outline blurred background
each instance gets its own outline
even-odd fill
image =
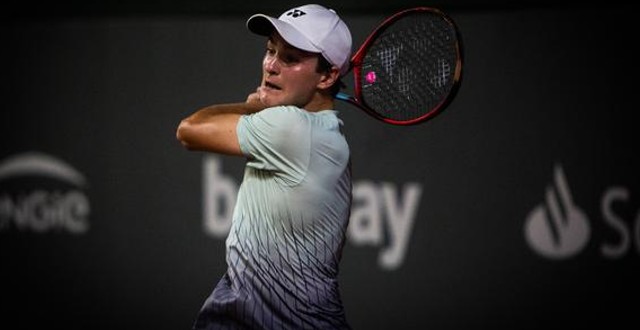
[[[537,329],[554,326],[579,327],[601,324],[611,329],[637,323],[637,303],[640,293],[640,165],[636,118],[637,84],[636,17],[630,6],[610,1],[604,6],[586,6],[576,1],[441,0],[436,2],[343,0],[318,2],[337,11],[352,29],[355,50],[384,18],[399,10],[415,6],[432,6],[447,12],[457,24],[463,40],[464,62],[462,85],[450,106],[435,119],[421,125],[400,127],[380,123],[349,104],[337,103],[353,153],[354,204],[341,266],[340,283],[347,316],[354,329]],[[189,329],[200,307],[225,270],[224,243],[237,187],[242,178],[243,160],[184,150],[174,137],[178,122],[194,111],[209,104],[244,100],[258,85],[265,40],[246,31],[245,20],[258,11],[275,16],[305,2],[277,1],[257,3],[186,0],[76,1],[9,2],[1,15],[0,216],[0,327],[4,329]]]

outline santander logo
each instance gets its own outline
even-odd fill
[[[535,207],[528,215],[525,224],[524,231],[525,237],[530,247],[539,254],[552,259],[558,259],[570,257],[580,252],[589,240],[590,228],[587,217],[583,211],[575,205],[568,183],[562,168],[558,165],[554,170],[554,185],[548,186],[545,195],[545,202]]]
[[[601,256],[608,259],[620,259],[629,255],[635,251],[636,255],[640,255],[640,211],[638,207],[638,200],[633,198],[630,188],[622,185],[611,186],[605,189],[600,199],[599,207],[600,211],[599,216],[593,213],[590,219],[574,200],[573,195],[563,169],[561,165],[555,165],[553,172],[553,183],[547,186],[542,203],[534,207],[527,215],[524,224],[524,236],[530,248],[539,255],[548,259],[558,260],[571,258],[582,252],[588,244],[597,245]],[[598,236],[592,236],[592,226],[598,226]]]

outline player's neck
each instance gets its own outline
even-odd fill
[[[308,104],[303,107],[306,111],[315,112],[325,110],[330,110],[334,108],[334,98],[329,95],[317,93]]]

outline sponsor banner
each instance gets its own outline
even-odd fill
[[[61,231],[77,235],[86,233],[90,228],[90,204],[89,199],[85,192],[87,185],[87,181],[83,174],[65,162],[53,156],[38,152],[27,152],[8,157],[0,161],[0,231],[27,231],[39,233],[56,232]]]
[[[353,158],[353,207],[341,266],[340,283],[347,316],[354,329],[472,329],[479,328],[538,329],[554,326],[572,329],[604,323],[603,328],[619,328],[635,322],[634,305],[640,291],[640,179],[635,107],[636,86],[626,81],[637,75],[636,55],[626,48],[635,35],[633,11],[606,7],[595,10],[475,11],[453,13],[462,33],[465,57],[462,86],[448,109],[426,125],[394,127],[380,123],[348,104],[337,104]],[[2,32],[6,50],[1,56],[7,78],[1,80],[3,103],[0,115],[0,251],[3,312],[0,327],[87,329],[189,329],[200,306],[226,268],[224,247],[244,163],[242,159],[186,151],[174,137],[179,120],[209,103],[243,100],[258,84],[265,40],[246,31],[245,17],[130,18],[13,21]],[[348,16],[356,45],[381,21],[381,15]]]
[[[360,180],[353,183],[353,204],[350,221],[348,228],[348,241],[355,246],[371,246],[379,248],[378,261],[378,268],[385,270],[393,270],[401,266],[404,260],[411,237],[412,228],[419,207],[422,190],[422,184],[418,182],[410,182],[403,184],[399,184],[391,182],[376,182],[372,180]],[[239,182],[223,172],[222,159],[218,156],[208,156],[203,159],[203,185],[204,229],[207,234],[214,238],[222,240],[226,238],[231,226],[232,212],[235,205]]]

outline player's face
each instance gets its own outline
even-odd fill
[[[317,89],[318,84],[321,80],[323,75],[316,70],[318,63],[318,55],[295,48],[287,43],[275,32],[268,40],[266,52],[263,61],[263,75],[262,84],[260,90],[260,98],[263,103],[268,106],[285,105],[294,105],[303,108],[311,102]]]

